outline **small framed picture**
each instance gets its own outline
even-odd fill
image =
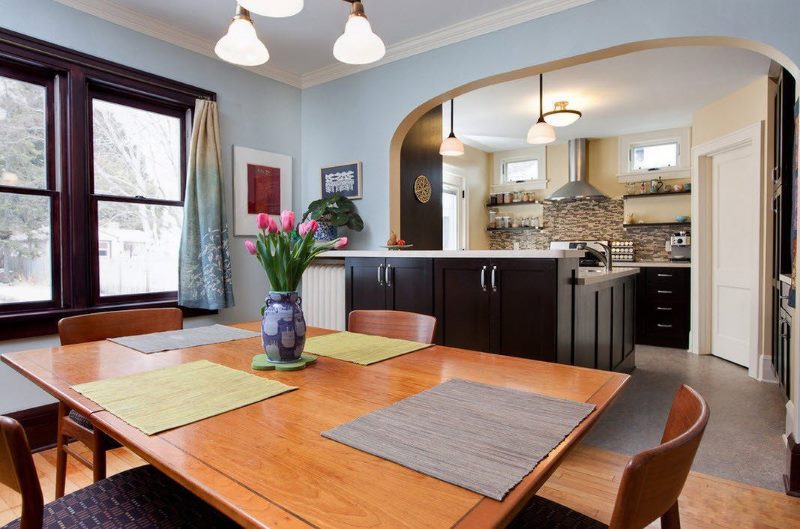
[[[234,236],[252,236],[257,234],[256,215],[263,212],[277,217],[282,210],[292,209],[292,160],[290,156],[252,149],[234,145],[233,150]]]
[[[337,193],[342,196],[352,199],[362,199],[362,161],[350,163],[331,166],[321,168],[321,198],[328,198]]]

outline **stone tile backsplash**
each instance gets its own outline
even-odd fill
[[[633,241],[636,261],[668,261],[669,256],[665,249],[665,243],[676,229],[672,227],[647,227],[623,228],[624,212],[624,204],[622,199],[611,199],[604,201],[578,201],[566,203],[544,203],[543,208],[543,220],[544,228],[542,232],[531,231],[502,231],[490,232],[490,249],[513,249],[515,242],[519,243],[520,249],[548,249],[551,241],[566,240],[588,240]]]

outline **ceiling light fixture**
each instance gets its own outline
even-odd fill
[[[528,130],[527,141],[530,144],[548,144],[554,142],[556,138],[555,130],[552,125],[546,122],[543,116],[543,77],[540,73],[539,80],[539,109],[540,111],[538,121]]]
[[[266,47],[259,39],[248,10],[237,4],[236,12],[229,27],[228,32],[217,42],[214,51],[221,59],[234,64],[245,66],[256,66],[269,61],[269,53]]]
[[[440,147],[440,155],[445,156],[460,156],[464,155],[464,144],[454,135],[454,100],[451,98],[451,105],[450,120],[451,130],[449,135],[442,143]]]
[[[300,12],[304,6],[304,0],[238,0],[238,3],[244,8],[258,15],[279,18],[290,17]]]
[[[333,56],[342,63],[361,65],[375,62],[384,57],[386,49],[383,42],[372,30],[371,25],[366,16],[362,2],[355,0],[343,0],[351,3],[351,11],[346,24],[344,32],[336,41],[333,48]]]
[[[554,127],[562,127],[570,125],[577,121],[582,115],[580,111],[568,109],[568,101],[559,101],[554,103],[554,110],[548,112],[543,115],[545,121]]]

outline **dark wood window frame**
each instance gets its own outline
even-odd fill
[[[67,316],[106,310],[177,305],[176,292],[106,297],[99,297],[98,268],[98,242],[95,233],[97,196],[93,194],[92,124],[91,99],[93,95],[127,105],[182,116],[182,165],[184,169],[192,113],[197,98],[216,100],[216,95],[212,92],[78,52],[0,28],[0,75],[31,81],[48,87],[48,123],[46,148],[48,184],[46,191],[0,185],[0,191],[29,195],[51,196],[53,297],[51,301],[0,305],[0,340],[55,333],[58,319]],[[181,170],[181,206],[185,189],[185,170]],[[186,310],[187,316],[217,312]]]

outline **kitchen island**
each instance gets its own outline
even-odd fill
[[[572,250],[481,251],[328,251],[320,257],[325,264],[338,263],[344,268],[345,296],[345,315],[354,310],[401,310],[434,315],[437,319],[436,344],[547,361],[610,370],[628,370],[634,368],[635,288],[636,268],[616,269],[610,272],[589,272],[579,269],[578,262],[584,252]]]

